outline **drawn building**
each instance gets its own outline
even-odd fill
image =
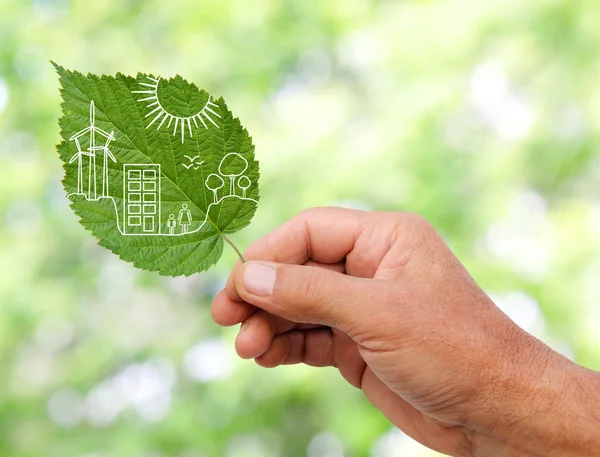
[[[160,164],[124,164],[124,170],[123,195],[124,199],[123,224],[123,233],[127,235],[153,235],[160,234],[161,228],[160,220],[161,192],[160,185],[161,173]]]

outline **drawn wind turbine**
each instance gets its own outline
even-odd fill
[[[89,133],[90,145],[86,153],[82,151],[81,154],[77,153],[78,161],[78,192],[83,193],[81,178],[82,178],[81,165],[81,158],[83,154],[89,156],[89,162],[88,185],[87,198],[93,200],[97,200],[96,171],[96,156],[95,152],[97,148],[95,144],[95,134],[97,133],[108,140],[111,136],[114,139],[113,135],[106,132],[95,125],[95,107],[93,99],[90,104],[90,126],[83,129],[72,136],[69,140],[72,141],[76,141],[79,150],[79,138]]]
[[[69,164],[72,164],[76,159],[78,163],[77,185],[77,189],[76,194],[80,195],[84,195],[83,188],[82,159],[84,155],[91,157],[92,154],[86,151],[81,149],[81,146],[78,138],[75,138],[77,149],[78,152],[70,159]]]
[[[112,130],[108,137],[104,146],[95,146],[89,149],[92,151],[103,151],[103,158],[102,181],[102,197],[108,197],[108,191],[109,187],[108,182],[108,159],[110,158],[113,162],[117,163],[116,159],[112,153],[109,148],[111,141],[115,139],[114,134]]]

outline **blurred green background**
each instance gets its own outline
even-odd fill
[[[333,370],[291,366],[268,371],[236,357],[233,346],[236,329],[221,330],[210,320],[209,305],[236,260],[230,248],[216,269],[190,278],[167,278],[135,269],[100,247],[78,224],[61,187],[62,169],[57,155],[59,104],[58,83],[50,59],[72,69],[105,74],[151,72],[166,77],[180,74],[217,96],[222,95],[253,136],[261,166],[261,203],[252,225],[234,237],[242,248],[306,207],[331,204],[374,210],[415,210],[433,222],[477,280],[520,325],[566,355],[591,368],[600,369],[600,50],[600,3],[596,0],[448,0],[411,1],[375,0],[205,0],[137,1],[1,0],[0,5],[0,457],[283,457],[434,456],[392,426]]]

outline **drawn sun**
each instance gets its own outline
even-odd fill
[[[221,116],[212,108],[218,108],[218,105],[211,100],[210,95],[202,109],[190,116],[180,116],[167,111],[159,99],[159,86],[163,86],[170,83],[160,77],[156,78],[146,76],[148,82],[138,82],[144,89],[131,92],[135,94],[144,94],[148,96],[137,101],[140,102],[147,102],[147,108],[151,109],[146,118],[155,115],[146,127],[146,129],[156,123],[158,131],[165,123],[168,130],[174,122],[173,135],[175,136],[180,131],[182,144],[184,142],[186,129],[189,133],[192,138],[192,120],[197,130],[199,126],[198,120],[206,130],[209,128],[207,121],[216,127],[220,128],[211,115],[221,119]]]

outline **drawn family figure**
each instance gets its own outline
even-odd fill
[[[167,222],[167,226],[169,230],[169,235],[174,235],[175,231],[175,228],[177,224],[174,214],[170,214],[168,219]]]
[[[181,233],[184,234],[188,233],[189,226],[192,221],[192,216],[190,211],[188,208],[188,204],[184,203],[178,215],[178,222],[181,227]]]

